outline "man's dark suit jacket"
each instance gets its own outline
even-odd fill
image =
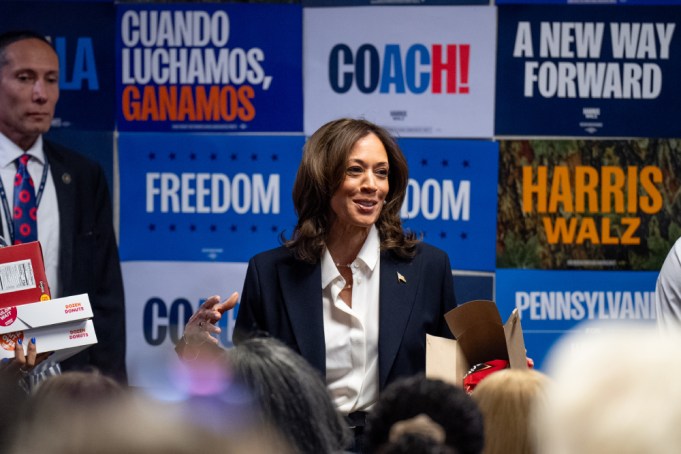
[[[411,260],[400,259],[391,252],[382,252],[380,268],[379,332],[378,351],[380,390],[399,377],[422,373],[425,369],[425,333],[452,338],[443,315],[456,306],[449,258],[445,252],[427,244],[419,243],[415,258]],[[296,259],[288,249],[281,247],[257,255],[250,259],[234,331],[235,343],[250,336],[266,333],[281,340],[299,353],[325,376],[325,348],[320,264],[309,264]]]
[[[61,282],[61,297],[84,293],[88,294],[93,308],[94,322],[98,343],[62,362],[62,370],[84,369],[92,366],[124,383],[127,379],[125,356],[126,345],[124,299],[122,277],[116,240],[113,228],[112,207],[107,182],[103,171],[98,164],[76,153],[54,143],[44,141],[44,149],[55,186],[59,209],[60,225],[60,248],[59,275]]]

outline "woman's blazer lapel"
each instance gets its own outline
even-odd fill
[[[323,325],[323,316],[321,278],[321,264],[309,264],[294,260],[290,260],[283,263],[278,269],[278,281],[281,286],[281,291],[290,322],[292,331],[301,354],[312,365],[325,375],[325,343]]]
[[[390,371],[394,362],[405,332],[406,327],[414,304],[419,281],[418,268],[413,261],[401,261],[389,252],[381,252],[381,268],[379,319],[379,344],[378,348],[379,374],[379,390],[384,388]]]

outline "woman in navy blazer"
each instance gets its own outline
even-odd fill
[[[452,338],[444,319],[444,313],[455,307],[450,261],[443,251],[425,243],[418,243],[414,259],[402,259],[389,250],[380,253],[381,262],[378,341],[379,385],[381,390],[398,377],[425,372],[425,333]],[[250,260],[233,336],[234,343],[254,334],[268,334],[279,339],[298,352],[325,376],[326,374],[324,332],[322,308],[321,268],[319,264],[312,264],[298,260],[288,248],[281,247],[257,255]]]
[[[278,248],[256,255],[249,263],[233,337],[235,343],[249,336],[265,334],[278,338],[299,353],[323,375],[338,407],[345,415],[369,409],[378,397],[378,392],[397,378],[423,372],[425,367],[425,333],[450,337],[443,315],[456,306],[449,258],[445,252],[419,241],[414,234],[403,232],[400,215],[408,183],[407,162],[395,140],[386,130],[365,120],[340,119],[325,124],[307,140],[294,185],[293,196],[298,221],[291,238]],[[222,313],[235,305],[238,295],[234,294],[220,305],[219,297],[210,297],[186,325],[184,340],[189,345],[206,341],[217,342],[212,335],[220,330],[215,324]]]

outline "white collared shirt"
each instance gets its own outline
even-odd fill
[[[325,348],[326,354],[326,383],[336,406],[344,415],[358,410],[366,411],[378,400],[378,348],[380,273],[380,239],[377,229],[372,226],[367,238],[357,257],[351,266],[353,276],[352,301],[351,309],[340,297],[340,293],[346,284],[327,249],[324,253],[321,263]]]
[[[53,298],[60,295],[60,284],[58,274],[59,252],[59,212],[56,192],[51,172],[48,172],[46,182],[38,208],[37,214],[38,240],[40,241],[46,268],[46,275]],[[13,209],[14,187],[14,180],[17,169],[15,161],[23,154],[23,150],[0,132],[0,177],[5,190],[8,207],[11,215]],[[28,163],[28,170],[34,182],[37,192],[41,181],[46,160],[43,148],[42,136],[39,136],[35,143],[27,152],[31,157]],[[0,199],[0,219],[3,235],[9,245],[10,241],[7,215]]]

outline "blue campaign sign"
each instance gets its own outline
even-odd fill
[[[140,133],[121,133],[119,140],[120,170],[120,208],[121,212],[120,251],[122,260],[245,262],[256,253],[278,246],[280,233],[290,236],[296,220],[291,197],[293,182],[302,152],[304,136],[270,136]]]
[[[28,29],[43,34],[50,39],[59,57],[60,63],[60,96],[52,127],[64,129],[110,131],[114,129],[114,92],[112,88],[115,84],[114,71],[114,38],[115,16],[113,3],[71,2],[64,3],[50,2],[4,1],[1,6],[0,27],[1,31]]]
[[[301,132],[303,128],[302,103],[302,7],[298,5],[275,5],[195,4],[176,5],[155,4],[118,5],[116,50],[117,70],[118,128],[123,131],[234,132]]]
[[[498,156],[498,143],[490,141],[475,141],[440,139],[400,139],[399,143],[407,158],[410,176],[406,199],[401,212],[404,227],[422,235],[424,240],[448,252],[453,268],[460,270],[493,271],[495,266],[496,219]]]
[[[548,351],[561,336],[569,331],[579,330],[582,323],[595,320],[616,322],[620,321],[654,323],[655,319],[654,293],[658,272],[628,271],[555,271],[508,269],[497,269],[496,274],[496,302],[503,319],[507,319],[515,307],[519,310],[528,356],[533,358],[539,369]]]
[[[681,85],[676,82],[681,78],[681,38],[677,36],[681,17],[681,9],[674,7],[651,7],[637,6],[619,7],[596,5],[585,6],[563,5],[510,5],[498,7],[498,43],[495,135],[646,137],[678,137],[681,133]]]

